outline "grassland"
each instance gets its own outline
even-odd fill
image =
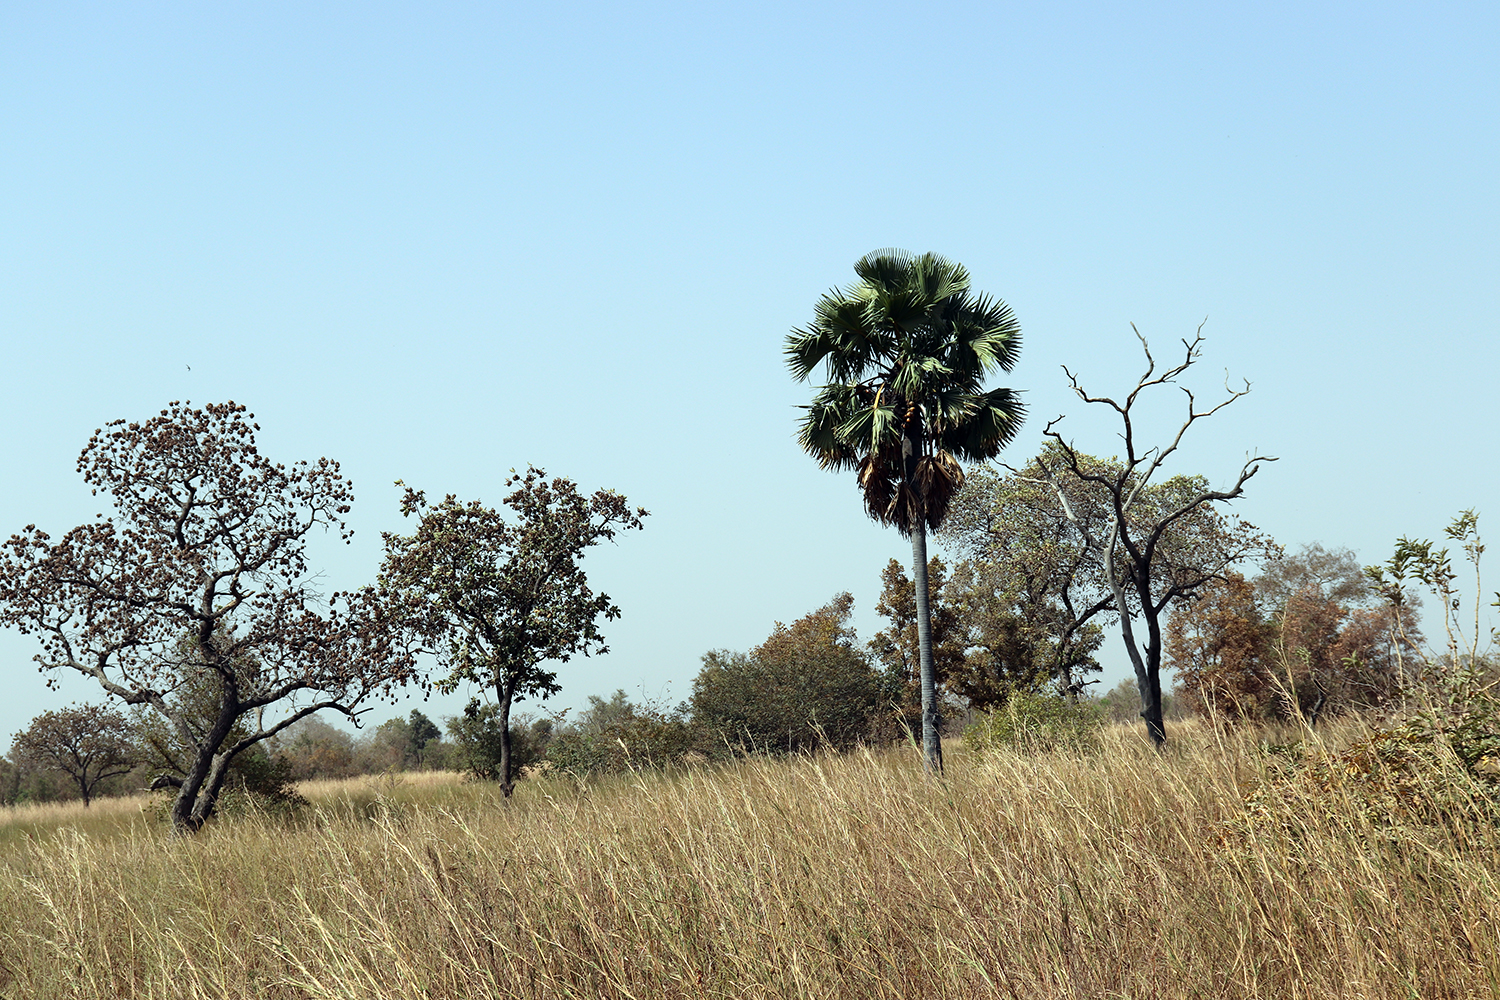
[[[635,775],[584,788],[559,777],[525,782],[508,804],[491,788],[437,775],[306,787],[315,808],[295,823],[257,815],[230,817],[193,840],[172,840],[135,800],[0,815],[0,997],[324,998],[993,997],[1040,998],[1493,997],[1500,993],[1500,898],[1494,830],[1471,824],[1394,828],[1372,819],[1367,805],[1337,790],[1315,797],[1264,795],[1253,813],[1244,804],[1270,766],[1252,738],[1187,728],[1159,755],[1130,730],[1111,731],[1097,756],[952,756],[945,781],[925,780],[911,751],[899,750]]]

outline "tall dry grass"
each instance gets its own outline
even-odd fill
[[[549,997],[1089,997],[1495,997],[1500,976],[1500,894],[1493,840],[1435,828],[1392,837],[1352,802],[1263,804],[1259,822],[1246,824],[1243,797],[1265,767],[1249,739],[1182,729],[1168,753],[1155,754],[1130,730],[1111,731],[1099,756],[953,758],[945,782],[927,781],[909,752],[863,753],[632,777],[586,789],[552,777],[523,784],[508,805],[482,786],[391,781],[307,789],[315,812],[292,826],[255,816],[221,823],[194,840],[174,840],[147,826],[83,832],[65,823],[0,848],[0,997]]]

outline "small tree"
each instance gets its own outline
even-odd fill
[[[347,542],[352,489],[334,461],[277,465],[257,452],[253,416],[233,401],[197,409],[175,402],[145,423],[114,422],[94,434],[77,462],[86,482],[113,502],[114,515],[74,528],[57,541],[33,525],[8,540],[0,564],[0,622],[40,638],[42,671],[76,670],[123,703],[146,707],[166,720],[185,749],[182,773],[163,773],[157,784],[177,790],[170,816],[176,831],[196,831],[210,818],[234,760],[298,720],[326,708],[356,718],[362,703],[412,679],[416,664],[381,595],[369,590],[323,598],[313,587],[305,552],[309,534],[327,528]],[[195,685],[193,698],[173,697],[182,685]]]
[[[1325,716],[1386,706],[1399,690],[1398,656],[1415,653],[1415,618],[1407,615],[1405,639],[1395,634],[1392,609],[1380,601],[1352,552],[1313,544],[1268,564],[1253,582],[1231,571],[1173,610],[1166,625],[1166,655],[1177,676],[1179,688],[1194,707],[1223,719],[1298,717],[1312,726]]]
[[[507,798],[514,788],[510,717],[512,705],[529,697],[545,698],[561,689],[554,672],[543,664],[607,651],[597,621],[615,619],[621,613],[606,594],[592,592],[579,562],[588,548],[613,539],[620,530],[640,529],[648,511],[630,508],[624,496],[604,489],[586,498],[568,478],[547,479],[544,471],[530,466],[525,474],[512,474],[505,482],[512,491],[504,500],[514,515],[513,521],[476,501],[463,505],[452,494],[430,508],[423,492],[406,488],[401,507],[403,515],[420,517],[416,532],[407,537],[387,532],[382,582],[401,595],[410,621],[432,644],[446,673],[437,686],[448,693],[467,683],[481,684],[494,693],[500,755],[496,775]]]
[[[1056,443],[1056,457],[1043,464],[1064,516],[1075,526],[1108,585],[1141,694],[1143,718],[1151,739],[1159,746],[1165,741],[1160,676],[1163,648],[1162,616],[1170,604],[1197,591],[1236,563],[1272,550],[1272,543],[1247,525],[1226,534],[1212,520],[1195,522],[1194,516],[1212,503],[1229,501],[1241,495],[1245,484],[1269,458],[1257,455],[1246,460],[1234,484],[1226,490],[1211,490],[1201,478],[1176,477],[1165,491],[1150,491],[1151,482],[1193,423],[1212,415],[1249,392],[1249,384],[1206,410],[1198,410],[1193,392],[1180,386],[1187,398],[1187,416],[1167,445],[1143,449],[1136,435],[1133,411],[1143,391],[1173,383],[1199,359],[1202,340],[1201,329],[1191,341],[1184,339],[1184,360],[1158,373],[1145,338],[1135,331],[1146,357],[1147,370],[1123,401],[1087,394],[1072,371],[1063,368],[1076,394],[1086,403],[1109,406],[1122,419],[1125,459],[1102,467],[1093,464],[1055,429],[1061,417],[1049,422],[1043,434]],[[1087,516],[1070,502],[1070,479],[1091,487],[1104,498],[1103,520]],[[1170,573],[1161,564],[1170,561],[1173,537],[1193,557],[1179,561]],[[1145,642],[1137,642],[1134,620],[1137,615],[1144,621]]]
[[[409,752],[416,767],[421,768],[427,763],[426,755],[429,745],[441,739],[442,731],[434,722],[417,709],[413,709],[410,713],[407,722],[409,737]]]
[[[41,714],[34,719],[29,727],[13,739],[12,758],[55,769],[68,775],[77,785],[84,805],[88,807],[100,784],[109,778],[127,774],[139,762],[140,754],[132,739],[130,723],[120,711],[95,705],[81,705]]]
[[[891,559],[881,574],[883,588],[875,609],[889,624],[868,643],[868,649],[881,668],[883,684],[897,701],[904,724],[916,732],[921,731],[920,647],[915,586],[899,561]],[[963,625],[958,609],[945,600],[946,565],[934,556],[927,565],[930,592],[931,644],[935,683],[942,689],[958,691],[954,683],[963,676],[966,663]]]

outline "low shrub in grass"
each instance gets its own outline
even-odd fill
[[[1425,710],[1395,724],[1371,729],[1367,735],[1339,749],[1305,742],[1261,747],[1269,759],[1266,776],[1245,799],[1251,823],[1261,823],[1285,811],[1274,807],[1293,804],[1309,815],[1353,814],[1377,828],[1394,831],[1441,827],[1460,833],[1492,828],[1500,819],[1500,705],[1478,697],[1458,711],[1447,714]]]
[[[704,759],[705,731],[677,714],[632,706],[629,711],[598,727],[563,730],[547,747],[544,766],[580,777],[678,765],[688,759]]]
[[[980,755],[1001,748],[1026,753],[1062,751],[1071,752],[1092,752],[1098,748],[1103,724],[1103,714],[1096,704],[1070,700],[1061,696],[1022,691],[1011,694],[1002,706],[984,715],[964,731],[965,746]]]

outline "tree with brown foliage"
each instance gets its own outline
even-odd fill
[[[1195,711],[1223,718],[1251,718],[1261,715],[1271,679],[1268,670],[1268,657],[1274,628],[1263,613],[1253,584],[1242,575],[1232,571],[1202,587],[1191,602],[1180,603],[1169,616],[1164,638],[1167,661],[1175,672],[1178,688]]]
[[[41,639],[37,661],[42,672],[77,671],[125,704],[144,707],[166,720],[185,749],[184,772],[162,774],[158,784],[176,790],[170,816],[178,832],[197,831],[210,817],[234,759],[301,719],[326,708],[356,718],[363,702],[416,678],[416,663],[383,596],[369,589],[325,598],[315,589],[305,550],[312,531],[330,530],[347,542],[352,489],[334,461],[277,464],[258,453],[253,416],[235,402],[196,407],[176,402],[145,422],[116,421],[95,432],[78,459],[78,469],[95,493],[110,498],[114,511],[55,540],[34,525],[8,539],[0,565],[0,622]],[[202,687],[205,709],[179,701],[173,694],[185,683]]]
[[[1353,553],[1346,549],[1329,550],[1315,543],[1268,563],[1253,582],[1233,572],[1207,586],[1190,602],[1175,607],[1166,627],[1166,656],[1177,674],[1179,688],[1195,710],[1226,719],[1299,719],[1313,725],[1322,717],[1386,706],[1400,690],[1399,656],[1410,649],[1416,621],[1408,619],[1412,634],[1403,639],[1397,631],[1390,607],[1378,597]]]
[[[921,723],[920,647],[914,584],[898,560],[891,559],[882,572],[882,591],[875,609],[888,623],[867,645],[882,670],[887,688],[897,693],[900,712],[906,724],[919,732]],[[939,556],[929,559],[928,575],[931,597],[929,606],[931,626],[930,634],[935,683],[940,689],[957,692],[952,685],[963,674],[965,663],[965,633],[958,610],[944,598],[947,568]]]
[[[77,784],[83,803],[87,808],[102,781],[129,773],[139,760],[140,754],[133,741],[129,721],[117,710],[86,704],[43,713],[32,720],[30,726],[14,738],[11,754],[14,761],[55,769],[66,774]]]
[[[1165,742],[1160,676],[1163,653],[1162,620],[1167,608],[1221,576],[1236,563],[1270,553],[1272,543],[1246,523],[1226,532],[1215,518],[1202,516],[1215,503],[1223,503],[1242,495],[1245,483],[1271,458],[1256,455],[1245,462],[1231,487],[1213,491],[1201,477],[1175,477],[1153,490],[1153,478],[1179,446],[1189,427],[1244,396],[1250,389],[1232,390],[1219,404],[1200,410],[1192,391],[1180,386],[1187,399],[1187,416],[1165,446],[1143,447],[1137,436],[1134,411],[1143,393],[1175,382],[1201,358],[1202,327],[1191,341],[1183,339],[1184,359],[1159,372],[1145,339],[1136,331],[1146,358],[1146,371],[1123,400],[1087,394],[1074,373],[1063,368],[1077,396],[1085,403],[1107,406],[1121,418],[1125,457],[1102,468],[1095,465],[1056,429],[1060,417],[1049,423],[1043,434],[1056,445],[1056,458],[1045,462],[1046,480],[1051,483],[1064,516],[1078,531],[1112,594],[1124,642],[1138,681],[1147,733],[1158,746]],[[1101,498],[1103,518],[1095,521],[1071,504],[1069,485],[1077,482]],[[1144,642],[1136,640],[1135,617],[1145,624]],[[1182,559],[1172,559],[1173,539]]]
[[[620,610],[605,593],[593,593],[580,562],[588,548],[614,539],[620,531],[641,529],[647,510],[630,507],[625,497],[609,489],[585,497],[569,478],[547,478],[544,471],[530,466],[525,473],[509,476],[505,501],[514,519],[476,501],[464,504],[451,495],[430,507],[423,492],[407,487],[400,506],[404,516],[419,518],[416,531],[409,537],[387,532],[381,582],[401,597],[412,625],[430,642],[446,672],[437,687],[449,692],[471,682],[492,691],[501,751],[496,773],[505,797],[514,788],[510,715],[513,704],[531,696],[543,699],[560,690],[555,671],[544,666],[550,661],[566,662],[573,656],[607,653],[598,621],[619,618]]]

